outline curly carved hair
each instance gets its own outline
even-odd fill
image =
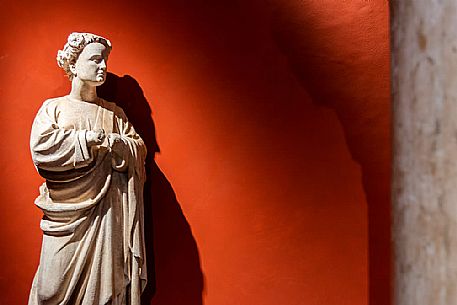
[[[57,54],[57,62],[58,66],[62,68],[68,76],[71,81],[74,76],[70,69],[70,65],[75,63],[79,56],[82,51],[88,44],[97,42],[102,44],[106,46],[108,55],[112,48],[111,42],[107,39],[103,37],[90,33],[82,33],[74,32],[69,35],[67,43],[64,45],[63,50],[59,50]]]

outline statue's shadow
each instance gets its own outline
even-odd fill
[[[136,80],[128,75],[120,77],[108,72],[106,83],[97,88],[98,95],[108,101],[114,102],[123,109],[136,130],[142,137],[147,146],[148,152],[146,163],[147,178],[144,189],[145,233],[148,273],[148,284],[142,296],[142,305],[202,305],[203,278],[197,245],[193,236],[189,225],[183,214],[172,186],[155,162],[154,157],[159,150],[155,135],[155,126],[151,114],[151,110],[141,88]]]

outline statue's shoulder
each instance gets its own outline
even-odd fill
[[[43,103],[41,108],[48,107],[52,107],[64,102],[68,101],[67,100],[65,96],[60,96],[62,97],[54,97],[46,99]]]
[[[35,117],[35,120],[39,120],[41,119],[50,117],[53,118],[57,117],[59,112],[60,112],[60,104],[64,102],[65,101],[65,97],[52,97],[54,98],[49,98],[44,101],[38,110]]]
[[[38,114],[45,112],[49,113],[50,112],[55,109],[58,108],[59,104],[65,101],[65,97],[64,96],[60,96],[58,97],[54,97],[46,99],[43,103],[38,111]]]
[[[100,98],[101,102],[102,100],[103,106],[104,108],[109,110],[113,112],[116,116],[124,116],[124,112],[122,108],[117,105],[116,103],[107,101],[107,100]]]

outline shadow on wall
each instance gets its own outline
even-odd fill
[[[202,305],[203,278],[197,245],[193,236],[189,225],[183,214],[173,189],[170,183],[154,161],[155,153],[160,152],[155,135],[155,127],[151,114],[151,110],[141,88],[136,80],[128,75],[120,77],[109,72],[106,82],[98,88],[98,95],[107,101],[114,102],[122,108],[138,133],[142,136],[148,150],[146,162],[147,179],[144,186],[145,237],[148,267],[148,284],[142,296],[142,304],[167,305]]]
[[[369,305],[390,305],[391,266],[390,229],[390,140],[387,131],[390,127],[389,59],[388,52],[388,38],[378,34],[388,27],[387,22],[382,24],[382,10],[368,3],[360,3],[359,10],[343,12],[326,8],[326,13],[320,17],[311,13],[319,12],[319,7],[312,7],[311,2],[289,1],[301,6],[297,9],[294,5],[278,5],[275,9],[272,24],[272,36],[278,48],[287,59],[291,70],[302,85],[316,103],[334,109],[344,130],[345,138],[353,160],[361,166],[363,185],[368,204],[369,264]],[[370,25],[377,24],[380,29],[367,31],[358,22]],[[362,12],[372,12],[378,12],[379,16]],[[347,9],[347,5],[340,6]]]

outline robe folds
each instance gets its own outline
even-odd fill
[[[144,142],[131,125],[121,108],[100,98],[92,102],[85,102],[65,96],[44,101],[33,123],[30,142],[32,158],[39,173],[46,181],[40,188],[40,193],[34,203],[44,212],[40,225],[43,235],[40,262],[32,285],[28,305],[140,305],[140,297],[147,281],[146,259],[143,230],[143,187],[145,179],[144,165],[146,154]],[[115,133],[120,135],[121,141],[112,144],[107,136],[102,144],[89,146],[86,140],[87,131],[103,129],[108,134]]]

